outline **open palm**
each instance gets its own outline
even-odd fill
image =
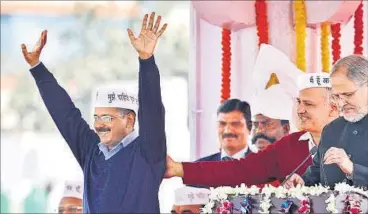
[[[39,61],[39,59],[41,52],[47,41],[47,32],[45,29],[41,34],[40,38],[35,46],[32,51],[33,52],[28,52],[26,45],[24,44],[21,45],[23,55],[28,64],[32,67],[36,65]]]
[[[140,33],[138,37],[135,37],[133,33],[129,28],[128,30],[128,34],[132,44],[139,54],[140,58],[146,59],[152,56],[158,39],[163,33],[168,25],[166,24],[165,23],[159,31],[158,30],[161,20],[161,16],[158,16],[154,26],[153,24],[155,16],[155,12],[151,13],[148,25],[147,24],[148,14],[145,15],[142,24],[142,28]]]

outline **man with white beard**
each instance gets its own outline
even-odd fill
[[[294,174],[285,185],[288,189],[297,184],[312,186],[319,183],[332,187],[337,183],[342,182],[346,182],[351,185],[364,187],[368,186],[368,110],[368,61],[364,56],[350,55],[338,61],[334,66],[331,72],[332,89],[333,97],[339,106],[342,116],[332,122],[324,128],[316,156],[313,160],[313,165],[311,165],[303,176]]]

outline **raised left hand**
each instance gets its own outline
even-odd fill
[[[159,25],[160,27],[161,16],[158,16],[156,21],[154,25],[153,26],[155,15],[154,11],[153,13],[152,11],[149,21],[148,26],[147,25],[148,14],[145,15],[143,20],[142,25],[141,31],[138,37],[135,37],[133,33],[130,29],[127,29],[130,40],[132,44],[137,51],[141,59],[146,59],[151,57],[152,56],[158,39],[163,33],[167,27],[167,24],[164,24],[160,30],[158,31]]]
[[[329,164],[337,164],[342,171],[346,174],[351,175],[353,171],[353,163],[348,156],[344,150],[340,148],[332,147],[328,149],[324,156],[324,164],[328,165]]]

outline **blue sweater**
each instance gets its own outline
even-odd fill
[[[84,175],[84,213],[159,213],[158,191],[163,178],[166,166],[165,111],[162,102],[160,87],[160,78],[158,69],[153,56],[146,60],[139,60],[140,67],[139,72],[139,90],[138,94],[139,104],[138,117],[139,127],[139,136],[131,143],[106,161],[103,154],[98,148],[99,138],[82,117],[80,111],[74,105],[68,94],[58,83],[54,77],[42,63],[31,70],[43,100],[58,129],[68,144],[75,157],[83,169]]]

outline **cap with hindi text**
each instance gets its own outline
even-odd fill
[[[95,97],[94,107],[111,107],[127,109],[132,110],[137,114],[138,114],[138,98],[136,94],[127,90],[126,89],[122,87],[110,86],[104,86],[97,88],[96,92]]]
[[[330,76],[329,73],[320,72],[318,73],[304,73],[298,76],[298,90],[300,91],[309,88],[331,88]]]
[[[70,180],[66,180],[64,186],[64,190],[63,197],[72,197],[76,198],[83,199],[83,189],[84,191],[83,181]]]
[[[174,205],[180,206],[183,205],[204,205],[208,203],[209,202],[209,198],[210,190],[209,190],[205,188],[198,188],[186,186],[175,190],[175,200]]]

